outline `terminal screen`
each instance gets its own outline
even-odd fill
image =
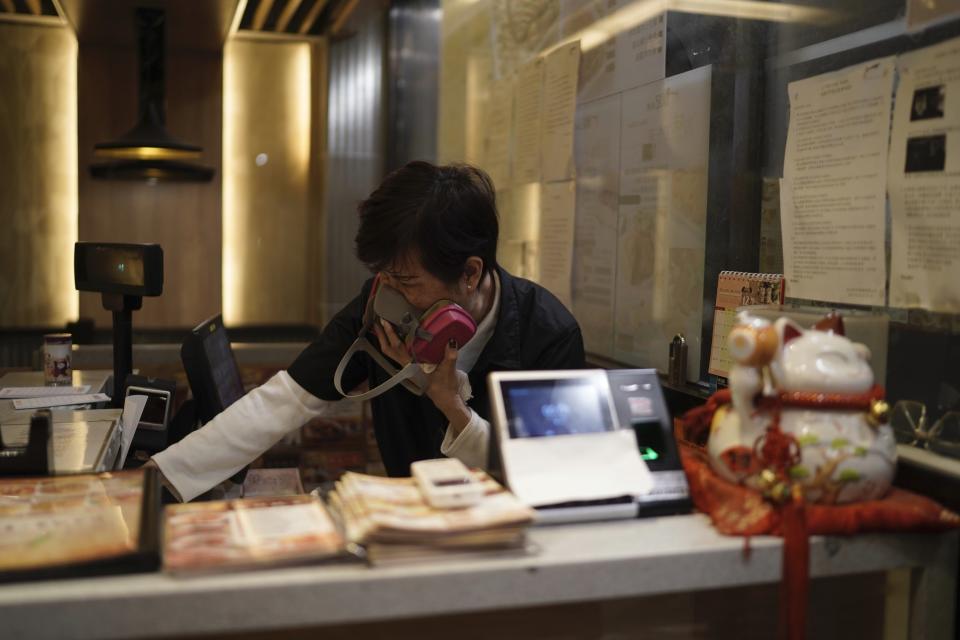
[[[245,394],[239,372],[225,330],[220,327],[204,337],[203,346],[213,380],[216,391],[217,412],[224,410]]]
[[[128,249],[113,247],[95,247],[85,253],[86,280],[99,284],[108,283],[133,286],[144,286],[144,269],[143,258],[139,249]]]
[[[594,433],[613,430],[615,427],[609,406],[609,387],[599,384],[593,378],[580,379],[568,379],[521,381],[503,381],[503,394],[510,436],[514,438],[542,437],[562,435]]]

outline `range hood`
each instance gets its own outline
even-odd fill
[[[94,145],[95,157],[104,161],[89,166],[93,178],[133,180],[210,181],[215,171],[211,168],[190,161],[200,158],[201,148],[178,140],[169,134],[165,129],[164,45],[165,15],[163,10],[151,8],[137,8],[135,14],[139,53],[139,73],[138,122],[132,129],[115,140]]]

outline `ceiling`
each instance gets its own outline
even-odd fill
[[[57,17],[58,15],[56,8],[52,0],[0,0],[0,15],[8,14],[27,18],[34,17]]]
[[[239,25],[239,33],[252,35],[307,36],[337,36],[349,30],[349,20],[361,0],[247,0]],[[362,0],[364,2],[387,6],[387,0]]]
[[[59,0],[64,16],[75,29],[79,42],[89,44],[104,44],[133,47],[136,43],[134,12],[137,7],[154,7],[164,9],[166,16],[165,38],[168,49],[221,49],[229,33],[234,15],[241,0],[108,0]]]
[[[336,36],[349,29],[349,20],[360,0],[0,0],[0,19],[28,22],[66,22],[74,29],[80,43],[88,44],[135,47],[134,10],[139,7],[162,8],[166,14],[166,43],[169,49],[219,50],[232,34],[260,37],[303,38],[329,35]],[[386,0],[361,0],[367,2],[387,4]]]

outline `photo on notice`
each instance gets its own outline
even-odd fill
[[[913,121],[941,118],[944,116],[945,93],[945,85],[939,85],[939,86],[920,88],[914,91],[910,116],[910,120]]]
[[[946,134],[909,138],[907,142],[907,148],[905,168],[905,173],[918,172],[943,171],[945,167],[946,153]]]

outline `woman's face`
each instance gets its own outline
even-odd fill
[[[447,284],[427,271],[423,266],[418,256],[413,255],[401,260],[380,272],[381,281],[400,292],[410,305],[422,313],[440,299],[447,299],[462,305],[465,299],[465,291],[460,291],[461,287],[456,284],[452,286]]]

